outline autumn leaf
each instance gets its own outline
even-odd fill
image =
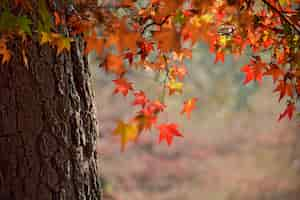
[[[60,34],[52,32],[48,33],[49,32],[41,32],[41,36],[40,43],[42,45],[46,43],[48,43],[52,46],[56,47],[57,51],[57,55],[58,55],[63,52],[63,50],[71,51],[70,50],[71,46],[71,42],[73,42],[73,39],[69,37],[66,37]]]
[[[151,115],[145,115],[141,113],[137,115],[133,120],[134,123],[136,123],[139,131],[139,133],[145,130],[145,131],[150,130],[151,127],[155,124],[157,120],[157,116],[155,114]]]
[[[104,66],[105,70],[108,72],[114,73],[120,76],[124,74],[126,71],[123,65],[123,58],[121,56],[112,54],[108,54],[105,59]]]
[[[143,108],[141,112],[142,114],[147,116],[151,116],[160,112],[163,112],[166,107],[167,106],[158,100],[156,100],[151,102],[147,105],[147,106]]]
[[[175,27],[173,26],[169,26],[171,27],[164,27],[160,30],[153,33],[153,37],[154,41],[156,41],[160,50],[163,52],[178,51],[180,51],[181,46],[180,43],[180,34],[178,33],[177,32]]]
[[[174,135],[175,136],[178,137],[183,137],[183,135],[178,131],[178,127],[177,124],[171,123],[167,124],[162,124],[158,126],[157,127],[160,133],[159,134],[159,143],[164,140],[166,140],[167,144],[170,146],[172,144]]]
[[[86,47],[84,51],[85,56],[86,55],[89,54],[92,50],[96,50],[96,51],[99,57],[100,55],[101,57],[103,49],[104,41],[102,38],[98,38],[95,30],[93,30],[91,36],[86,36],[84,39],[86,43]]]
[[[219,62],[217,61],[221,61],[223,64],[225,61],[224,52],[222,51],[217,51],[216,54],[214,64],[215,62],[215,64]]]
[[[117,125],[117,126],[113,132],[113,135],[120,135],[121,139],[121,151],[124,151],[125,149],[126,144],[130,141],[134,141],[136,138],[138,134],[138,128],[136,124],[134,123],[124,123],[123,121],[119,121]]]
[[[186,113],[188,119],[190,119],[190,115],[192,111],[196,108],[196,103],[198,99],[196,98],[192,98],[184,102],[184,105],[182,110],[181,113],[182,114]]]
[[[134,93],[135,98],[132,104],[133,105],[142,105],[140,106],[144,107],[148,101],[147,97],[146,97],[144,92],[143,91],[139,91]]]
[[[55,19],[55,25],[57,26],[61,24],[61,22],[62,22],[58,12],[55,11],[53,14]]]
[[[53,39],[53,43],[57,48],[57,55],[61,54],[63,51],[64,50],[70,51],[71,46],[71,42],[73,41],[71,38],[62,36],[60,35],[59,37],[55,37],[54,41]]]
[[[50,43],[52,39],[51,34],[47,32],[41,32],[40,46],[41,45],[42,45],[46,43]]]
[[[177,81],[172,79],[172,80],[169,81],[167,85],[167,87],[169,90],[169,95],[173,95],[175,92],[180,93],[182,93],[183,87],[183,83],[181,82],[177,82]]]
[[[284,73],[282,70],[282,69],[279,68],[278,65],[274,64],[271,64],[269,69],[266,69],[268,70],[264,73],[262,74],[265,75],[271,75],[273,79],[274,84],[280,77],[283,77]]]
[[[283,80],[280,80],[277,85],[277,86],[274,90],[273,92],[278,92],[280,93],[279,100],[280,102],[281,100],[281,99],[285,96],[293,97],[293,87],[291,83],[288,83]]]
[[[4,64],[9,62],[11,58],[11,52],[8,48],[7,50],[6,41],[6,40],[2,38],[1,40],[0,38],[0,55],[2,55],[2,59],[1,63]]]
[[[266,66],[267,65],[258,58],[256,59],[258,60],[251,60],[250,64],[246,65],[245,66],[241,68],[241,71],[245,73],[245,78],[243,84],[247,84],[252,81],[254,80],[258,82],[260,84],[262,83],[262,79],[264,72],[263,74],[263,70]]]
[[[142,37],[140,33],[135,31],[131,31],[127,26],[126,18],[123,18],[118,24],[118,28],[114,29],[114,32],[110,33],[108,36],[105,44],[106,48],[108,48],[114,45],[119,52],[120,53],[121,53],[127,49],[129,49],[131,52],[136,53],[138,47],[137,45],[142,39]]]
[[[296,109],[296,108],[295,104],[290,102],[287,106],[285,110],[281,113],[278,119],[278,121],[282,120],[283,118],[287,116],[289,119],[290,120],[291,120]]]
[[[127,80],[123,78],[120,78],[112,81],[115,83],[116,87],[114,91],[114,94],[118,93],[122,93],[125,96],[127,96],[129,90],[133,90],[132,85],[133,84],[127,81]]]
[[[187,70],[185,66],[180,67],[176,66],[175,66],[171,68],[170,67],[169,75],[172,79],[176,79],[177,78],[181,81],[183,80],[187,73]]]

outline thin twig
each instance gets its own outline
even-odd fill
[[[267,0],[263,0],[261,1],[274,11],[278,14],[279,14],[280,18],[284,21],[290,26],[300,35],[300,29],[297,29],[299,28],[288,19],[290,18],[288,18],[279,10],[269,2]]]
[[[154,21],[153,22],[146,25],[143,29],[141,33],[144,34],[144,32],[148,29],[146,28],[150,28],[149,27],[154,25],[161,26],[165,23],[167,22],[167,20],[172,16],[170,15],[169,15],[165,17],[162,21],[158,23]]]

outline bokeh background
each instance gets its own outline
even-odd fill
[[[117,120],[131,118],[136,110],[131,106],[132,96],[112,95],[114,86],[111,81],[114,77],[105,73],[98,65],[95,59],[91,58],[91,65],[96,96],[99,127],[101,134],[98,143],[98,151],[100,155],[101,177],[104,181],[105,199],[124,200],[200,200],[300,200],[300,155],[299,120],[290,121],[285,119],[279,123],[276,119],[285,107],[284,102],[278,104],[278,96],[272,92],[273,87],[271,79],[265,78],[262,85],[252,83],[246,86],[242,84],[243,78],[240,68],[249,61],[250,54],[239,58],[226,57],[225,64],[214,64],[214,55],[210,54],[206,45],[200,43],[193,51],[193,59],[186,64],[189,72],[185,80],[184,92],[182,95],[166,96],[165,101],[168,106],[167,112],[160,117],[161,122],[170,121],[178,123],[185,138],[175,138],[173,145],[169,147],[164,143],[158,144],[158,134],[156,130],[144,133],[137,143],[128,145],[125,152],[120,152],[120,144],[119,137],[111,135]],[[152,98],[158,98],[161,94],[161,82],[153,72],[137,71],[129,72],[130,79],[135,83],[136,88],[145,90]],[[189,120],[179,114],[183,101],[191,97],[199,98],[196,109]]]

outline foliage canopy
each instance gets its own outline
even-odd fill
[[[22,53],[21,58],[27,68],[31,53],[26,51],[26,46],[33,42],[43,45],[49,45],[56,49],[57,56],[69,52],[73,42],[78,39],[84,39],[85,45],[84,55],[95,51],[100,61],[99,66],[107,72],[115,75],[114,83],[115,87],[114,93],[126,96],[133,95],[134,99],[132,105],[141,109],[127,122],[119,121],[113,134],[121,136],[122,149],[123,151],[127,142],[136,140],[142,132],[155,126],[159,132],[159,142],[165,140],[170,145],[174,136],[181,137],[177,123],[164,123],[158,124],[157,116],[166,109],[163,98],[149,99],[144,91],[137,89],[126,76],[127,72],[132,70],[141,69],[154,71],[162,76],[163,94],[167,93],[171,95],[181,94],[184,89],[184,78],[188,72],[185,63],[185,59],[191,59],[193,46],[199,41],[203,41],[209,44],[210,53],[215,54],[215,63],[224,61],[227,54],[238,56],[244,53],[246,49],[250,49],[251,53],[250,63],[241,67],[241,72],[245,73],[244,85],[254,81],[261,83],[264,76],[272,76],[275,87],[274,92],[279,93],[279,102],[284,98],[287,104],[286,108],[279,116],[278,120],[287,117],[291,120],[296,110],[296,104],[299,99],[300,87],[300,0],[221,0],[210,1],[194,0],[83,0],[39,0],[35,3],[29,0],[3,0],[0,6],[0,61],[2,65],[9,64],[12,56],[16,56],[9,46],[9,42],[15,39],[21,40],[20,47]],[[197,98],[189,98],[184,103],[180,114],[185,114],[189,118],[192,111],[196,108]]]

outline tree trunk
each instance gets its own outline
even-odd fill
[[[28,67],[24,66],[19,41],[11,41],[9,47],[13,54],[11,61],[7,64],[0,64],[0,200],[101,200],[100,183],[97,174],[97,157],[95,149],[95,144],[97,136],[97,126],[93,94],[90,84],[90,75],[86,58],[82,56],[81,50],[83,46],[82,41],[77,41],[72,43],[71,51],[57,56],[55,50],[47,45],[39,46],[37,39],[33,39],[32,43],[25,49],[28,56]]]

